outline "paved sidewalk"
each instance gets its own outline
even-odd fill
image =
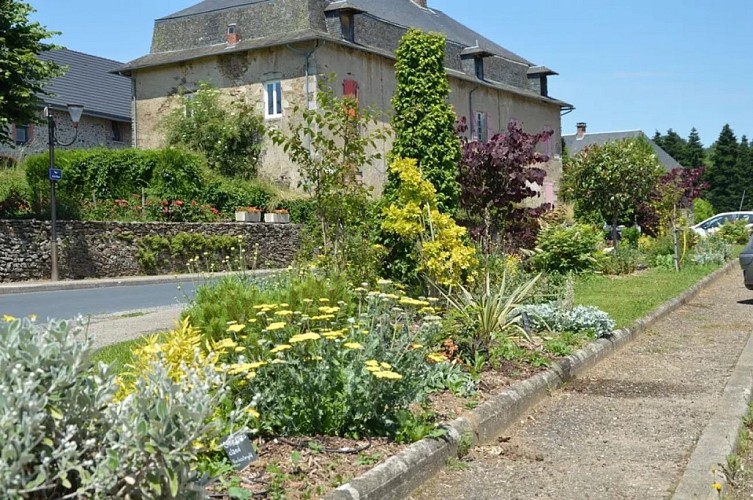
[[[118,313],[110,315],[93,316],[89,319],[88,330],[94,340],[94,348],[100,348],[105,346],[130,340],[155,332],[171,329],[179,319],[184,306],[173,306],[158,309],[135,311],[131,313]]]
[[[661,499],[671,497],[702,434],[722,406],[722,393],[753,332],[753,294],[742,286],[739,269],[734,268],[688,303],[655,324],[635,341],[553,394],[517,425],[507,430],[497,441],[473,450],[464,464],[454,464],[428,481],[410,497],[415,500],[458,499],[525,499],[534,498],[581,499]],[[708,473],[709,488],[714,478]],[[720,440],[730,437],[719,434]]]

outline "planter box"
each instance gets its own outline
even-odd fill
[[[261,222],[261,212],[235,211],[235,220],[241,222]]]
[[[288,214],[268,213],[264,213],[264,221],[268,223],[289,223],[290,219],[290,215]]]

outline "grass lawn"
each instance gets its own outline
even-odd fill
[[[575,304],[594,305],[610,314],[617,324],[617,328],[625,327],[654,310],[663,303],[679,295],[701,279],[720,267],[713,265],[688,265],[679,272],[651,268],[636,274],[616,277],[599,275],[583,276],[576,280],[574,287]]]
[[[133,358],[133,349],[139,346],[143,343],[142,338],[132,340],[123,342],[104,347],[94,352],[93,357],[95,362],[101,361],[110,364],[114,373],[119,373],[124,370],[125,366],[131,362]]]

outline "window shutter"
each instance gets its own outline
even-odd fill
[[[357,100],[358,98],[358,85],[357,81],[349,79],[343,80],[343,96],[350,97]]]
[[[29,144],[33,142],[34,138],[35,130],[35,125],[32,123],[28,124],[27,135],[28,142]]]

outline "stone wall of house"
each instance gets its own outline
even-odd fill
[[[114,126],[112,120],[83,115],[78,127],[78,135],[75,142],[69,146],[56,146],[56,149],[75,149],[99,147],[104,147],[112,149],[130,147],[132,143],[131,122],[116,122]],[[0,146],[0,155],[10,157],[19,162],[26,155],[44,152],[48,151],[48,129],[46,121],[30,126],[30,143],[12,148],[5,146]],[[56,135],[60,143],[68,143],[75,137],[75,130],[67,112],[54,110],[53,113],[57,127]],[[118,138],[113,127],[117,127]]]
[[[58,223],[60,279],[74,279],[130,276],[143,274],[138,261],[139,241],[146,236],[172,237],[181,232],[198,233],[209,236],[234,236],[242,239],[247,267],[272,268],[284,267],[292,263],[298,251],[300,242],[300,226],[293,224],[243,223],[131,223],[109,222],[80,222],[62,221]],[[0,220],[0,282],[40,279],[49,279],[51,270],[49,237],[50,225],[47,221]]]

